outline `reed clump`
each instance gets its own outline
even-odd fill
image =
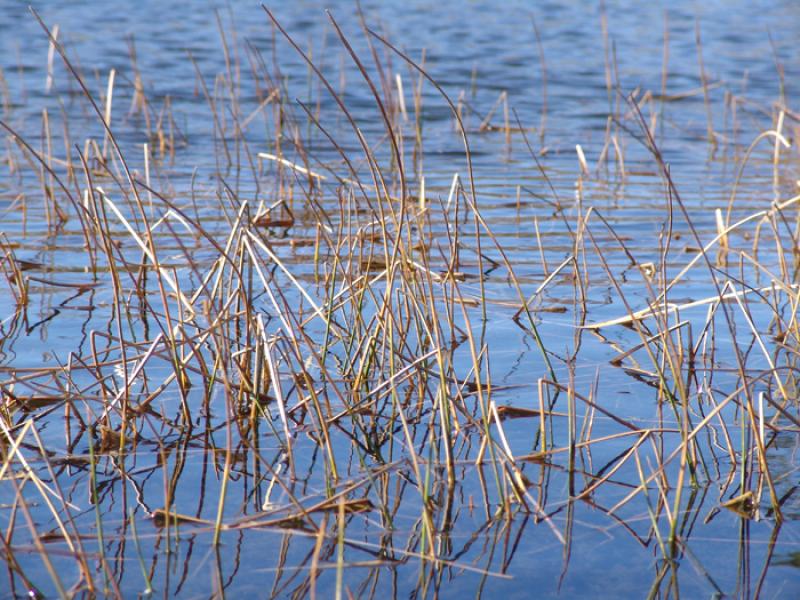
[[[80,246],[83,262],[72,273],[40,268],[16,256],[29,237],[6,232],[0,240],[0,264],[13,309],[1,325],[0,486],[6,525],[2,548],[11,589],[85,597],[190,587],[191,573],[174,569],[196,543],[207,548],[218,594],[228,585],[227,557],[241,541],[269,537],[274,596],[376,596],[386,575],[413,564],[420,594],[434,595],[454,572],[471,572],[482,580],[506,577],[519,537],[531,534],[570,564],[577,510],[587,509],[657,555],[652,595],[678,595],[677,565],[686,554],[701,506],[707,523],[733,510],[743,522],[769,522],[778,532],[795,488],[785,482],[795,468],[774,459],[781,441],[798,432],[798,196],[782,195],[754,212],[736,202],[739,180],[768,144],[776,181],[784,178],[788,107],[775,103],[772,123],[741,156],[729,203],[708,215],[684,200],[656,132],[665,92],[627,91],[608,78],[612,112],[596,163],[580,144],[572,173],[550,171],[545,144],[547,92],[535,127],[520,122],[505,91],[485,114],[446,92],[420,56],[412,57],[365,23],[357,42],[330,16],[330,41],[357,74],[373,109],[355,114],[332,72],[267,10],[264,27],[306,67],[313,101],[294,100],[277,63],[218,20],[225,70],[212,76],[190,57],[210,123],[214,171],[208,178],[171,172],[189,143],[169,98],[150,99],[131,40],[129,73],[110,71],[101,96],[47,23],[41,28],[92,117],[95,133],[77,140],[75,125],[56,135],[52,116],[43,110],[41,145],[3,118],[9,172],[25,172],[16,203],[37,224],[42,252],[54,256],[62,243]],[[524,202],[521,183],[511,212],[499,213],[473,165],[473,138],[498,135],[538,172],[539,194]],[[37,301],[54,290],[65,297],[57,311],[86,312],[81,339],[47,366],[19,366],[9,358],[25,336],[42,327]],[[644,246],[618,230],[621,222],[591,198],[640,176],[659,191],[659,230]],[[462,149],[446,179],[426,172],[424,110],[433,97],[446,110]],[[524,373],[510,384],[497,378],[511,351]],[[139,126],[139,146],[120,141],[119,130]],[[520,253],[508,220],[533,239]],[[117,123],[119,97],[130,99],[128,120]],[[557,178],[569,178],[576,196],[566,199]],[[534,202],[545,209],[530,217],[520,214]],[[548,66],[536,31],[543,78]],[[382,124],[365,134],[364,119]],[[256,122],[270,138],[250,134]],[[597,347],[613,358],[597,363]],[[709,120],[709,137],[722,139]]]

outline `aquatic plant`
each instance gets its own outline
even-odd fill
[[[0,243],[10,313],[2,322],[1,494],[6,525],[3,548],[11,594],[110,595],[192,589],[189,557],[196,545],[208,551],[215,593],[222,595],[239,569],[274,577],[270,596],[371,597],[398,587],[397,572],[411,573],[414,596],[436,596],[457,573],[472,574],[479,594],[490,581],[505,579],[522,536],[536,536],[538,550],[557,556],[564,578],[577,547],[610,529],[655,559],[650,595],[679,596],[681,562],[693,562],[707,586],[723,591],[689,544],[700,525],[735,513],[742,556],[748,556],[749,523],[770,523],[767,552],[754,583],[742,557],[740,587],[756,596],[767,576],[798,466],[784,463],[778,447],[797,438],[798,196],[784,193],[797,168],[786,158],[788,119],[798,120],[782,99],[765,108],[771,125],[743,146],[734,136],[746,97],[726,96],[727,130],[716,130],[702,57],[701,78],[709,146],[729,145],[738,167],[727,205],[710,209],[686,201],[663,149],[663,106],[680,98],[666,93],[666,48],[662,91],[624,90],[607,55],[608,126],[594,166],[579,143],[570,173],[547,167],[547,85],[535,127],[522,122],[505,91],[483,115],[463,95],[451,97],[421,56],[411,56],[364,20],[357,41],[329,14],[330,35],[373,105],[354,109],[325,59],[329,48],[311,52],[265,8],[271,45],[293,49],[307,72],[308,100],[295,100],[277,60],[218,19],[225,70],[211,79],[192,55],[198,93],[207,104],[216,170],[206,181],[174,166],[190,141],[168,97],[149,97],[131,40],[129,75],[109,72],[102,97],[58,35],[34,13],[50,43],[49,75],[59,58],[90,118],[79,121],[87,136],[76,143],[65,110],[63,133],[56,135],[49,110],[42,110],[40,142],[3,117],[9,179],[17,175],[15,207],[36,230],[42,253],[55,261],[61,246],[81,247],[81,268],[43,267],[17,256],[31,234],[7,230]],[[15,364],[13,347],[48,319],[35,304],[55,289],[64,296],[57,310],[88,314],[73,349],[42,366]],[[538,174],[509,197],[481,185],[472,140],[497,136]],[[426,169],[426,102],[443,110],[460,145],[444,187]],[[645,206],[657,228],[641,241],[624,226],[628,207],[593,201],[637,180],[652,194]],[[773,171],[774,199],[757,207],[739,201],[741,188],[755,159]],[[521,365],[512,382],[498,382],[496,367],[512,353]],[[131,108],[124,126],[113,121],[122,86]],[[547,81],[546,47],[535,29],[543,82]],[[259,121],[271,137],[256,143],[248,131]],[[119,135],[137,126],[138,148]],[[601,363],[587,345],[614,355]],[[382,124],[365,132],[364,119]],[[594,518],[582,526],[580,511]]]

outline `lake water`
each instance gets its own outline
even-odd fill
[[[35,5],[104,111],[110,70],[115,76],[110,126],[135,177],[155,190],[140,189],[146,211],[136,212],[123,171],[91,105],[57,54],[48,68],[48,37],[25,4],[0,0],[1,120],[30,146],[4,134],[0,154],[0,229],[6,276],[0,280],[0,383],[4,395],[0,521],[6,540],[0,597],[89,593],[80,569],[90,572],[100,595],[152,596],[359,597],[737,597],[791,598],[800,594],[800,436],[796,387],[798,218],[796,206],[745,223],[730,234],[727,254],[714,247],[671,291],[670,302],[687,305],[719,295],[712,279],[762,291],[746,309],[731,298],[705,328],[711,301],[680,312],[673,344],[701,350],[664,384],[653,372],[670,372],[667,355],[647,356],[638,330],[616,325],[594,332],[581,326],[611,320],[646,307],[663,276],[670,280],[718,233],[718,217],[731,224],[796,197],[799,184],[800,2],[542,2],[363,2],[361,18],[354,3],[283,2],[270,7],[279,23],[323,72],[373,149],[394,196],[402,193],[380,109],[324,12],[328,7],[390,107],[408,184],[409,235],[418,236],[426,272],[446,273],[454,231],[462,238],[458,303],[431,275],[443,326],[450,381],[398,377],[388,366],[359,388],[348,365],[382,360],[390,336],[376,315],[385,284],[376,280],[361,316],[343,306],[338,342],[322,352],[331,333],[308,308],[330,305],[324,275],[363,267],[363,241],[377,231],[353,184],[353,171],[375,192],[362,147],[339,106],[257,3],[81,1]],[[288,421],[269,390],[270,402],[248,402],[235,357],[257,361],[237,318],[214,323],[214,301],[195,303],[212,336],[186,325],[177,348],[166,342],[183,317],[173,289],[160,290],[142,249],[123,224],[123,216],[139,236],[173,208],[154,233],[162,270],[185,295],[204,298],[237,215],[283,200],[293,209],[293,221],[260,228],[285,270],[257,249],[269,281],[267,294],[255,269],[247,308],[237,295],[214,297],[229,310],[259,314],[272,340]],[[104,214],[117,264],[108,265],[96,240],[90,253],[77,215],[87,186],[78,151],[88,154],[95,182],[121,210]],[[777,518],[755,454],[739,461],[753,434],[734,401],[745,374],[753,398],[765,397],[765,454],[783,520]],[[477,247],[464,143],[449,105],[435,87],[361,26],[359,18],[423,66],[457,106],[468,134],[477,206],[486,225]],[[436,324],[414,317],[411,285],[388,294],[414,337],[391,359],[417,369],[433,347],[420,342]],[[539,394],[552,401],[547,447],[567,449],[571,420],[580,442],[573,465],[562,450],[539,458]],[[326,404],[332,459],[322,447],[307,385],[294,376],[304,364]],[[695,476],[680,477],[679,455],[658,466],[680,446],[682,426],[691,429],[714,415],[695,438]],[[439,401],[464,404],[452,413],[454,485],[447,482]],[[112,450],[123,420],[117,411],[121,397],[143,407],[131,421],[127,451]],[[680,204],[646,146],[632,93],[680,195]],[[484,419],[471,345],[503,421]],[[532,311],[544,354],[530,325],[512,319],[521,301],[547,282]],[[745,516],[721,506],[744,492],[741,481],[761,499]],[[378,400],[364,415],[332,419],[351,403],[373,393]],[[191,384],[180,388],[172,378],[175,356],[192,363]],[[481,422],[508,461],[489,463]],[[166,505],[186,519],[167,527],[152,515]],[[689,421],[664,396],[686,389]],[[231,411],[255,414],[253,430],[232,426]],[[27,282],[27,303],[21,308],[13,280],[15,267]],[[339,495],[369,506],[337,517]],[[291,333],[303,330],[300,358],[293,362]],[[526,479],[526,501],[514,500],[513,479]],[[403,420],[383,389],[405,398]],[[65,192],[33,156],[35,151],[65,184]],[[291,424],[292,458],[285,452],[283,423]],[[347,328],[370,334],[348,347]],[[336,258],[327,239],[349,239]],[[464,193],[451,200],[454,174],[464,183]],[[294,518],[298,506],[320,508],[308,518]],[[417,212],[423,181],[428,217]],[[363,271],[378,275],[384,255]],[[214,544],[216,519],[227,526]],[[319,119],[322,133],[298,102]],[[406,112],[399,109],[398,75]],[[375,344],[375,357],[358,346]]]

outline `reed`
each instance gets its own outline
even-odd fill
[[[45,367],[0,364],[0,488],[9,517],[2,539],[10,586],[66,597],[97,595],[117,597],[192,587],[188,563],[196,544],[207,549],[208,584],[222,596],[247,556],[245,541],[271,539],[263,567],[273,575],[272,596],[376,597],[397,586],[397,570],[414,568],[415,594],[437,596],[456,572],[504,582],[521,538],[545,531],[539,543],[562,557],[564,582],[588,511],[644,549],[657,549],[650,597],[677,595],[701,507],[709,521],[730,510],[743,522],[782,524],[795,487],[785,487],[796,467],[780,465],[778,445],[798,431],[798,199],[780,186],[791,171],[786,97],[764,130],[739,151],[726,205],[700,209],[684,199],[663,150],[669,50],[667,20],[660,90],[622,93],[605,11],[601,16],[608,109],[603,140],[594,147],[566,140],[572,170],[551,169],[544,143],[560,144],[551,114],[557,102],[538,24],[532,24],[542,86],[538,126],[526,126],[506,89],[482,112],[473,106],[478,72],[455,99],[422,54],[408,53],[359,13],[360,30],[355,34],[329,14],[325,40],[308,48],[265,7],[270,49],[243,38],[221,12],[216,15],[223,69],[211,74],[194,55],[187,58],[208,123],[212,167],[176,169],[189,142],[170,101],[149,91],[133,38],[128,41],[130,69],[110,70],[97,87],[64,45],[64,32],[38,18],[48,44],[47,93],[60,93],[58,57],[91,117],[57,128],[52,111],[42,109],[38,144],[3,114],[8,174],[29,173],[17,181],[25,220],[44,232],[40,250],[52,257],[64,238],[84,249],[79,276],[55,269],[41,277],[20,257],[30,238],[7,231],[0,236],[0,263],[14,313],[0,323],[0,353],[5,358],[33,324],[46,293],[71,293],[59,309],[85,302],[84,339]],[[624,219],[595,199],[637,180],[646,169],[659,192],[659,233],[647,243],[627,237]],[[524,177],[499,199],[481,180],[473,151],[475,140],[491,139],[512,159],[537,169],[541,195]],[[429,165],[426,110],[444,110],[461,147],[445,178]],[[716,119],[697,24],[696,39],[709,146],[736,137],[737,122]],[[758,210],[740,201],[747,171],[758,159],[770,165],[775,200]],[[292,51],[306,97],[296,103],[276,50]],[[335,84],[334,45],[353,79]],[[354,109],[347,86],[357,86],[373,107]],[[498,374],[511,362],[518,373],[509,384]],[[620,380],[637,392],[621,401]],[[720,589],[702,564],[697,570]],[[130,97],[127,119],[119,106]]]

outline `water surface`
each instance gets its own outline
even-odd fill
[[[84,431],[124,386],[118,335],[142,352],[167,326],[144,311],[117,316],[109,266],[93,268],[79,222],[63,191],[54,196],[71,219],[58,228],[44,189],[57,186],[9,136],[0,177],[3,243],[28,278],[29,304],[21,311],[9,286],[0,294],[0,361],[7,447],[30,419],[50,457],[45,462],[30,429],[10,464],[19,481],[0,482],[0,519],[7,534],[7,598],[58,590],[41,557],[46,554],[67,589],[85,595],[76,555],[84,555],[101,594],[141,595],[150,579],[154,595],[192,597],[251,594],[261,597],[333,597],[339,588],[355,597],[792,597],[800,591],[797,427],[778,415],[765,448],[784,520],[779,523],[762,483],[761,504],[746,518],[720,505],[741,493],[740,468],[727,449],[741,449],[741,413],[730,405],[697,440],[703,468],[683,481],[677,508],[678,460],[667,464],[665,489],[655,484],[612,511],[642,481],[623,425],[577,401],[579,435],[612,438],[579,451],[571,471],[565,453],[518,464],[541,511],[520,504],[498,511],[509,484],[496,485],[490,466],[476,467],[480,440],[464,419],[454,441],[456,486],[446,485],[433,392],[408,407],[414,455],[389,403],[376,412],[371,427],[390,438],[366,450],[353,422],[336,429],[332,443],[341,478],[335,490],[309,416],[292,431],[295,477],[289,478],[278,409],[269,404],[256,431],[231,430],[226,389],[194,371],[191,388],[168,387],[137,422],[136,442],[122,457]],[[646,305],[650,297],[640,264],[672,277],[716,234],[715,208],[726,212],[734,188],[731,223],[797,195],[797,125],[800,7],[796,2],[608,3],[604,10],[584,3],[406,2],[363,2],[363,21],[423,65],[459,108],[469,137],[478,206],[527,297],[571,254],[578,258],[582,289],[566,270],[536,299],[536,324],[554,372],[550,373],[531,329],[512,320],[519,297],[497,248],[484,236],[479,262],[471,219],[463,205],[455,218],[464,237],[463,284],[477,349],[486,348],[495,405],[538,410],[539,380],[554,377],[602,409],[642,429],[669,429],[641,441],[641,469],[648,474],[680,444],[680,427],[642,352],[610,362],[642,341],[633,329],[612,326],[595,335],[578,327],[623,316]],[[147,203],[151,224],[177,205],[223,246],[242,202],[271,205],[293,188],[294,224],[265,228],[272,247],[310,297],[323,306],[327,297],[316,256],[320,222],[295,173],[255,154],[276,153],[329,177],[315,197],[333,231],[345,225],[343,195],[333,176],[350,177],[342,156],[296,103],[307,104],[369,183],[360,145],[335,101],[257,4],[87,2],[36,5],[43,22],[53,27],[102,111],[110,69],[116,70],[111,127],[137,179],[145,179],[144,143],[152,186],[168,200]],[[97,116],[57,54],[48,90],[48,37],[23,3],[4,2],[0,11],[3,122],[45,154],[43,111],[47,111],[56,174],[92,144],[109,147]],[[399,57],[371,38],[394,103],[400,74],[409,119],[397,116],[411,201],[417,201],[423,176],[427,200],[443,215],[454,175],[469,181],[463,142],[446,100]],[[323,11],[328,7],[376,83],[381,80],[354,3],[292,2],[271,6],[276,18],[329,78],[388,174],[394,172],[381,111]],[[776,235],[753,221],[732,233],[728,257],[711,254],[721,280],[767,287],[772,272],[795,285],[796,212],[789,210]],[[733,314],[753,393],[778,394],[774,378],[759,376],[775,362],[787,387],[794,382],[796,346],[789,335],[782,350],[775,337],[774,312],[790,323],[794,305],[777,293],[773,312],[765,301],[748,304],[752,321],[771,346],[762,354],[741,311]],[[694,425],[741,384],[730,333],[719,315],[711,344],[717,349],[688,380]],[[191,295],[220,256],[219,248],[174,220],[156,230],[160,260]],[[350,499],[369,500],[373,510],[348,514],[341,544],[336,511],[313,514],[318,530],[295,522],[231,528],[212,540],[225,469],[229,469],[222,523],[241,525],[244,516],[314,505],[353,483]],[[629,93],[639,101],[699,239],[668,194],[659,166],[644,145]],[[505,419],[502,432],[516,458],[538,451],[539,419]],[[672,291],[671,302],[688,303],[718,294],[702,263]],[[141,402],[173,372],[165,352],[130,393]],[[474,381],[469,343],[455,337],[449,350],[454,378]],[[147,262],[119,219],[109,218],[109,228],[131,266]],[[306,315],[309,303],[262,252],[273,285]],[[25,472],[20,456],[71,505],[52,511]],[[269,334],[281,335],[280,313],[262,291],[253,300]],[[738,178],[749,144],[777,125],[792,144],[774,159],[774,137],[761,142]],[[693,332],[678,342],[688,348],[699,341],[709,306],[680,313]],[[172,511],[204,521],[165,527],[151,516],[169,498]],[[156,313],[180,314],[175,301],[141,279]],[[289,407],[304,397],[287,360],[279,365]],[[269,91],[279,89],[291,122],[278,137]],[[449,222],[431,216],[427,239],[447,250]],[[479,420],[479,395],[451,382],[444,393],[461,396]],[[568,445],[567,418],[553,416],[552,448]],[[134,103],[137,71],[151,110],[149,121]],[[80,533],[81,550],[59,538],[60,520]],[[129,307],[141,274],[132,266],[123,276]],[[759,246],[760,270],[744,259],[759,232],[768,239]],[[548,395],[558,416],[568,414],[572,394]],[[106,173],[93,182],[113,195],[117,183]],[[116,194],[127,216],[143,234],[140,216]],[[179,427],[184,404],[190,406],[195,430]],[[431,270],[446,270],[446,256],[430,251]],[[758,467],[748,458],[747,486],[758,487]],[[308,329],[319,349],[326,328],[313,323]],[[343,403],[327,386],[321,392],[339,413]],[[349,357],[337,346],[326,363],[339,365]],[[595,217],[582,226],[590,209],[606,218],[617,238]],[[224,333],[245,353],[248,344],[232,329]],[[680,543],[663,549],[673,520]],[[416,401],[414,385],[404,381],[396,389]],[[574,146],[581,145],[590,173],[583,173]],[[220,350],[205,339],[201,352],[213,357]],[[237,448],[234,464],[224,464],[228,445]],[[413,468],[412,456],[421,458],[423,482]],[[160,154],[159,118],[168,137]],[[433,515],[432,539],[422,517]],[[82,175],[68,185],[85,191]],[[23,411],[13,399],[30,399]]]

